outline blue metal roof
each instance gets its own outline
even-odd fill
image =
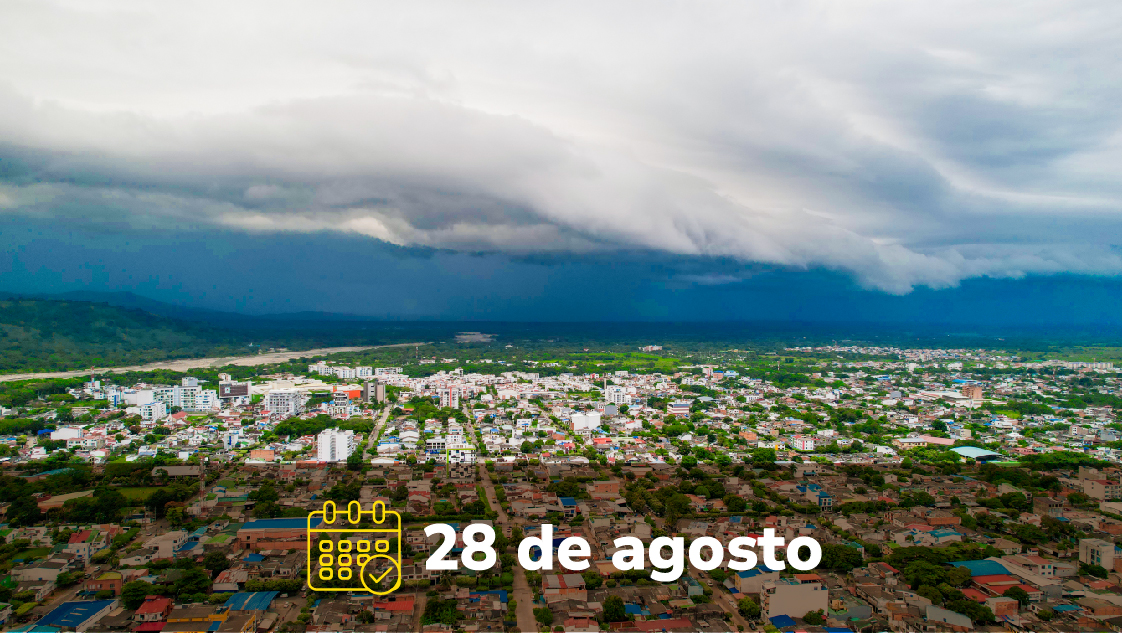
[[[1002,564],[989,560],[973,560],[967,561],[950,562],[950,564],[957,567],[964,567],[970,570],[972,576],[993,575],[1009,574],[1009,572]]]
[[[273,518],[269,519],[260,519],[244,523],[238,530],[255,529],[296,529],[307,528],[309,524],[309,519],[305,518]],[[314,517],[310,519],[312,527],[318,526],[322,521],[322,517]]]
[[[64,603],[49,613],[35,624],[42,626],[55,626],[67,628],[75,628],[88,620],[100,611],[106,608],[115,602],[114,600],[102,600],[98,601],[76,601]]]
[[[278,591],[264,591],[266,592],[237,593],[232,596],[226,601],[225,606],[233,611],[266,610],[279,593]]]
[[[966,457],[970,458],[989,457],[1000,457],[1001,454],[993,451],[971,446],[954,447],[950,450]]]
[[[559,501],[560,501],[562,505],[567,507],[576,505],[576,501],[575,498],[569,497],[559,497]]]
[[[769,618],[769,620],[773,626],[780,629],[788,627],[796,626],[795,620],[791,617],[787,615],[780,615]]]
[[[248,555],[243,558],[243,562],[261,562],[265,560],[265,556],[257,553],[253,553]]]
[[[488,591],[480,591],[472,592],[469,596],[495,596],[499,597],[501,603],[508,603],[508,594],[506,590],[490,590]]]

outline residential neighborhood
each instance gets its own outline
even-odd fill
[[[628,354],[603,361],[604,371],[568,371],[563,361],[418,356],[397,366],[360,365],[340,359],[264,368],[251,376],[220,371],[123,378],[110,374],[39,386],[40,391],[5,403],[0,582],[4,631],[705,631],[1122,630],[1122,505],[1119,374],[1110,363],[1028,360],[1003,351],[831,346],[748,354],[735,350],[675,357],[671,372],[616,368]],[[329,502],[391,509],[401,516],[399,589],[389,594],[308,589],[309,515]],[[611,563],[617,537],[715,539],[723,544],[768,530],[788,541],[807,535],[822,545],[822,560],[815,570],[731,569],[728,558],[705,571],[691,567],[674,583],[653,581],[654,555],[643,570],[620,571]],[[429,571],[424,562],[443,542],[424,527],[446,522],[457,534],[452,557],[466,548],[464,530],[479,522],[495,528],[499,557],[489,570]],[[591,545],[588,569],[524,570],[514,556],[521,539],[540,536],[552,524],[554,548],[577,536]],[[652,343],[640,355],[673,354]]]

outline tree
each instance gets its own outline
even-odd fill
[[[822,545],[823,554],[820,566],[829,569],[842,572],[847,572],[855,568],[863,565],[863,559],[861,553],[855,548],[844,545],[840,545],[827,543]]]
[[[551,609],[547,607],[535,608],[533,611],[535,618],[538,622],[545,626],[549,626],[553,624],[554,620],[554,615]]]
[[[961,587],[971,582],[972,574],[968,568],[964,567],[956,567],[948,572],[948,576],[947,583],[955,587]]]
[[[180,506],[167,507],[165,516],[172,527],[178,527],[184,525],[188,520],[185,511],[185,507]]]
[[[1080,564],[1080,574],[1093,576],[1099,578],[1108,578],[1108,571],[1103,567],[1099,565]]]
[[[743,498],[735,495],[727,495],[724,499],[726,506],[731,513],[741,513],[746,510],[747,504]]]
[[[14,527],[19,527],[33,525],[41,520],[43,515],[35,499],[29,495],[25,496],[21,496],[13,500],[7,511],[6,515],[10,524]]]
[[[757,619],[760,616],[761,610],[760,606],[750,597],[744,597],[739,600],[737,604],[739,613],[745,618],[751,620]]]
[[[351,471],[357,471],[362,470],[364,463],[365,463],[362,454],[362,449],[358,448],[348,456],[346,461],[347,469]]]
[[[206,554],[203,560],[203,567],[212,572],[218,573],[227,569],[230,567],[230,563],[225,554],[219,551],[213,551]]]
[[[1029,593],[1020,587],[1014,586],[1003,593],[1004,597],[1012,598],[1017,600],[1021,606],[1027,605],[1029,603],[1030,599]]]
[[[923,560],[915,560],[907,565],[903,573],[905,579],[913,589],[917,588],[922,585],[935,586],[944,582],[947,578],[947,573],[943,568]]]
[[[930,600],[936,606],[943,604],[945,598],[938,588],[928,585],[922,585],[917,590],[918,594]]]
[[[603,603],[603,608],[604,618],[606,622],[622,622],[628,619],[622,598],[617,595],[609,595]]]
[[[207,574],[201,570],[196,568],[184,570],[183,574],[172,584],[176,595],[181,596],[204,593],[210,589],[211,585],[211,581]]]
[[[121,596],[122,601],[127,609],[135,610],[142,605],[146,596],[151,594],[153,587],[150,583],[138,580],[127,583],[123,586]]]
[[[822,625],[825,621],[823,610],[807,612],[802,618],[807,624],[816,625]]]

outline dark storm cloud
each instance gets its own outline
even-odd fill
[[[1118,275],[1122,262],[1114,242],[1122,215],[1122,118],[1118,114],[1122,8],[1111,2],[906,5],[879,2],[754,4],[582,3],[551,6],[499,3],[359,3],[312,7],[299,3],[203,3],[182,7],[111,1],[9,3],[0,15],[0,208],[8,217],[89,225],[88,230],[194,231],[224,236],[345,235],[428,252],[492,253],[532,261],[615,263],[640,257],[656,283],[734,288],[761,270],[829,269],[851,275],[861,287],[903,294],[917,287],[946,288],[971,278],[1070,273]]]

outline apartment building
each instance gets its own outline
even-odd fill
[[[323,462],[341,462],[346,460],[356,448],[357,440],[355,433],[351,430],[341,431],[337,429],[326,429],[317,436],[317,460]]]

